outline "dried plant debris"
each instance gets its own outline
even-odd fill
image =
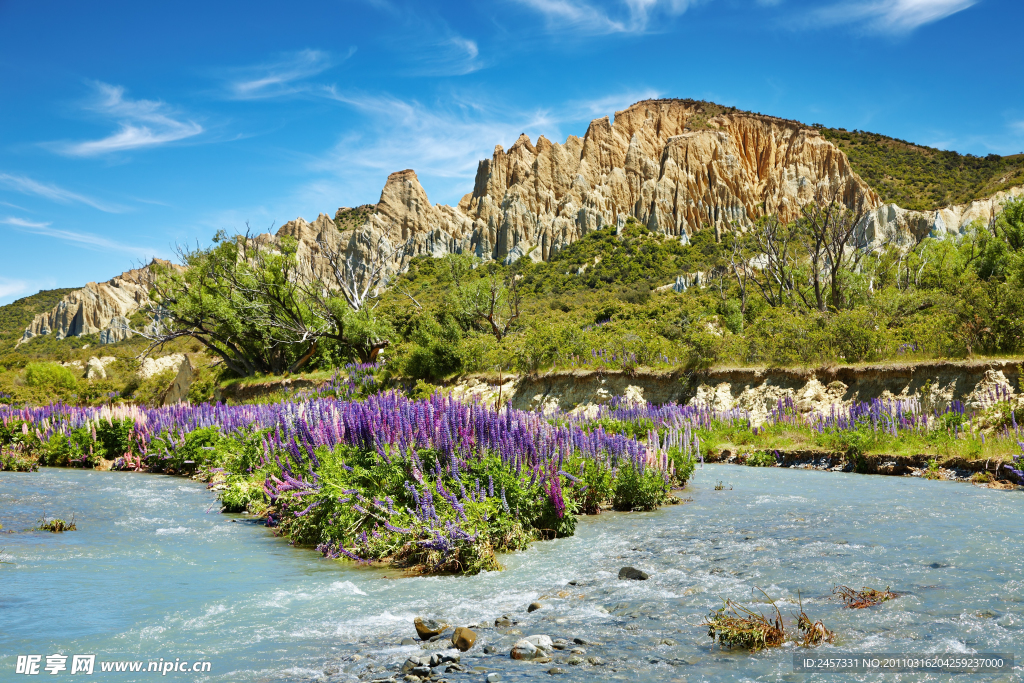
[[[73,515],[70,521],[66,521],[60,518],[53,518],[40,520],[39,530],[55,533],[61,533],[67,531],[73,531],[77,529],[74,517]]]
[[[774,622],[761,613],[756,613],[737,603],[727,599],[722,607],[710,613],[705,619],[704,625],[708,626],[708,636],[713,640],[717,639],[723,647],[741,647],[755,652],[768,647],[779,647],[785,642],[785,634],[780,613],[776,606]]]
[[[774,601],[761,590],[772,606],[774,613],[767,616],[760,612],[755,612],[733,601],[726,599],[722,607],[709,613],[702,624],[708,627],[708,636],[713,640],[717,640],[721,646],[730,648],[737,647],[755,652],[770,647],[781,647],[788,639],[782,615]],[[836,635],[824,626],[820,620],[812,622],[803,609],[801,600],[797,624],[800,635],[792,640],[805,647],[811,647],[826,643],[833,643]]]
[[[853,609],[861,609],[877,605],[890,600],[896,599],[899,595],[891,591],[888,586],[884,591],[878,591],[864,586],[859,592],[845,585],[836,585],[833,589],[833,595],[839,597],[844,603],[846,607]]]

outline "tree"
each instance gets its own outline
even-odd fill
[[[761,219],[756,223],[748,234],[751,250],[759,255],[754,257],[748,262],[752,266],[751,279],[766,302],[773,307],[779,307],[795,302],[795,296],[799,294],[795,284],[797,233],[797,226],[792,223],[785,223],[776,216],[772,215]]]
[[[151,318],[155,324],[140,333],[156,345],[184,335],[196,339],[224,361],[226,368],[241,376],[263,373],[296,372],[315,356],[323,340],[330,340],[365,363],[375,361],[393,333],[389,325],[375,317],[368,303],[383,286],[388,271],[380,265],[384,257],[374,254],[361,262],[370,269],[362,268],[340,250],[328,248],[308,259],[299,257],[299,245],[293,238],[244,235],[229,237],[220,231],[209,249],[178,249],[182,270],[161,267],[152,292]]]
[[[856,229],[863,217],[863,213],[854,213],[839,200],[837,193],[820,202],[814,202],[804,206],[801,213],[804,245],[810,260],[812,282],[816,304],[819,311],[826,312],[826,301],[821,280],[822,273],[826,272],[829,278],[831,306],[837,309],[843,307],[842,277],[844,272],[855,269],[863,254],[852,242]]]
[[[473,279],[474,261],[469,255],[448,256],[449,270],[457,309],[464,318],[472,323],[483,324],[499,343],[514,327],[521,315],[520,309],[522,298],[518,282],[521,277],[515,268],[503,268],[495,264],[484,266],[486,273],[482,278]]]

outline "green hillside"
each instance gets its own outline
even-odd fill
[[[854,169],[881,197],[884,202],[892,202],[906,209],[931,210],[984,198],[1015,185],[1024,185],[1024,154],[1003,157],[993,154],[983,157],[931,148],[870,132],[837,128],[827,128],[815,123],[815,128],[846,153]]]
[[[33,295],[17,300],[10,304],[0,307],[0,354],[8,351],[13,348],[22,335],[25,329],[37,314],[51,309],[68,293],[74,291],[74,287],[62,289],[44,290]]]

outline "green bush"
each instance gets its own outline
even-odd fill
[[[25,368],[25,381],[28,386],[44,389],[56,390],[73,391],[78,388],[78,380],[71,370],[57,363],[28,363]]]
[[[685,486],[694,473],[696,466],[696,459],[693,455],[685,456],[681,448],[675,447],[669,449],[669,456],[674,464],[674,480],[680,486]]]
[[[614,484],[613,508],[618,511],[648,511],[656,509],[665,499],[668,492],[664,476],[659,472],[652,468],[641,471],[631,463],[626,463],[618,469]]]
[[[753,467],[772,467],[776,465],[776,459],[772,454],[766,451],[759,451],[750,455],[746,458],[745,465]]]

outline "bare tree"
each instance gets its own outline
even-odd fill
[[[781,221],[775,214],[761,219],[748,234],[752,250],[760,255],[751,260],[751,265],[756,265],[751,274],[753,282],[766,302],[773,307],[783,306],[793,301],[796,295],[801,295],[795,284],[796,254],[797,237],[795,226]]]
[[[809,204],[802,208],[802,223],[805,228],[804,241],[811,265],[811,278],[818,310],[824,312],[826,308],[826,298],[823,290],[822,275],[826,273],[829,279],[831,305],[836,308],[843,306],[842,272],[858,262],[862,254],[852,242],[857,227],[863,217],[863,213],[855,213],[839,200],[838,193],[826,195],[823,201]]]

